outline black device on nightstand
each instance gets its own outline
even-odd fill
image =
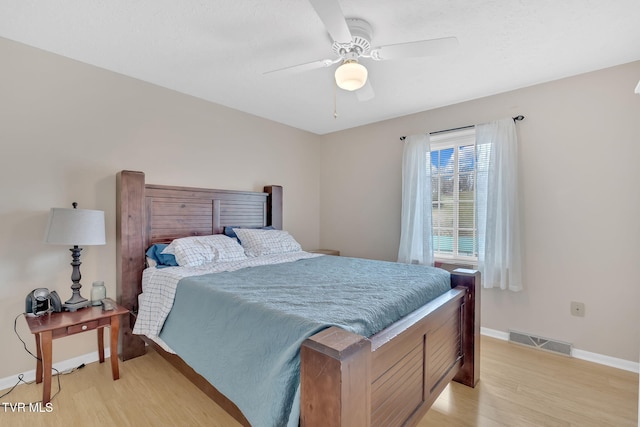
[[[56,291],[49,292],[48,288],[36,288],[27,295],[25,302],[25,314],[32,316],[37,316],[51,312],[62,312],[62,306],[61,301]]]

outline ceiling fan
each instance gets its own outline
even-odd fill
[[[364,20],[356,18],[345,18],[339,4],[338,0],[308,0],[324,24],[333,42],[332,49],[337,57],[330,59],[323,59],[270,71],[264,74],[299,72],[328,67],[340,62],[343,63],[335,70],[335,78],[337,86],[348,91],[356,91],[359,101],[365,101],[374,97],[374,91],[368,78],[368,69],[358,61],[361,59],[370,59],[375,61],[390,60],[405,58],[429,56],[445,53],[453,49],[458,45],[457,37],[447,37],[409,42],[376,47],[372,47],[371,42],[372,29],[369,23]]]

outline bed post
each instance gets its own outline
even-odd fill
[[[144,172],[122,171],[116,175],[116,259],[117,273],[116,292],[117,302],[129,310],[130,315],[123,318],[120,329],[119,344],[119,356],[124,361],[145,354],[145,342],[139,337],[132,335],[132,327],[138,307],[138,296],[141,292],[141,273],[144,262],[144,223],[145,213],[144,209],[145,187]]]
[[[283,228],[282,216],[283,202],[283,190],[282,186],[274,185],[264,187],[264,192],[268,193],[267,208],[266,210],[267,214],[267,225],[270,225],[277,229],[282,230]]]
[[[480,285],[480,272],[473,270],[460,268],[453,271],[451,275],[451,288],[461,286],[467,289],[463,307],[462,338],[463,365],[454,378],[455,381],[471,387],[475,387],[479,380],[480,370]]]
[[[371,383],[372,369],[371,342],[363,337],[336,327],[330,327],[306,340],[301,347],[301,413],[300,426],[333,426],[368,427],[371,423]]]

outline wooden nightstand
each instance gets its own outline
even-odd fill
[[[124,307],[117,305],[114,310],[103,311],[101,307],[91,307],[83,308],[73,312],[52,313],[36,317],[25,316],[26,320],[31,332],[35,336],[38,359],[36,367],[36,383],[43,382],[43,405],[50,401],[51,392],[52,360],[52,340],[83,332],[97,329],[99,361],[104,363],[104,327],[110,327],[110,336],[111,364],[113,380],[119,379],[119,372],[117,351],[120,316],[129,312]]]

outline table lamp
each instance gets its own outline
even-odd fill
[[[77,209],[77,203],[73,202],[73,208],[51,208],[46,231],[45,242],[50,244],[71,245],[72,261],[70,265],[73,267],[71,278],[72,297],[63,304],[63,308],[68,311],[74,311],[91,305],[91,301],[81,296],[80,291],[81,286],[80,259],[81,245],[102,245],[106,244],[105,233],[104,211]]]

